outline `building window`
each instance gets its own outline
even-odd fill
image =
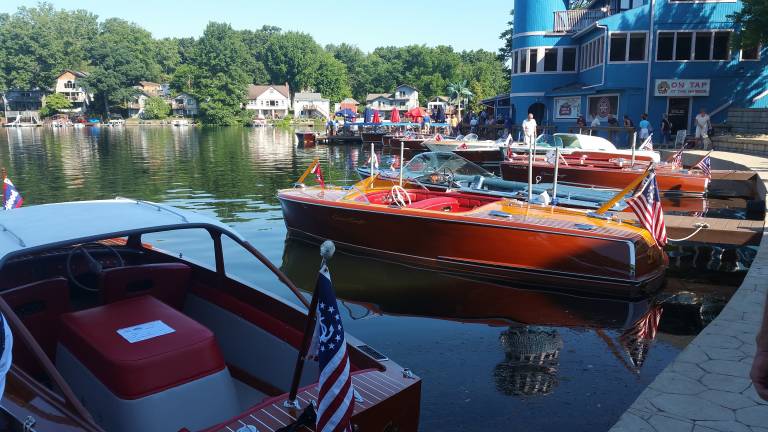
[[[670,61],[673,59],[674,47],[674,42],[675,36],[674,32],[660,32],[658,36],[657,56],[657,60],[662,61]]]
[[[696,32],[695,42],[694,59],[697,60],[710,60],[712,38],[712,33],[708,32]]]
[[[538,58],[538,49],[532,49],[528,50],[528,58],[529,56],[528,65],[528,72],[536,72],[537,70]]]
[[[731,32],[727,31],[714,32],[714,36],[712,52],[712,60],[730,60],[730,40]]]
[[[546,48],[544,51],[544,72],[556,72],[558,69],[558,48]]]
[[[604,53],[605,36],[600,37],[592,40],[581,46],[581,70],[586,70],[604,63]]]
[[[622,62],[626,61],[627,51],[627,42],[628,34],[612,34],[610,37],[610,55],[609,60],[612,62]]]
[[[751,61],[760,60],[760,45],[755,47],[746,47],[742,49],[741,54],[741,60],[746,60]]]
[[[731,56],[730,47],[731,31],[699,31],[695,32],[687,31],[682,31],[678,32],[660,32],[659,35],[657,49],[657,61],[688,61],[692,60],[697,61],[720,61],[729,60]]]
[[[518,72],[518,59],[517,61],[518,52],[513,50],[511,58],[512,60],[512,72],[513,74],[517,74]]]
[[[66,81],[64,84],[64,88],[69,88],[73,89],[75,86],[74,87],[74,82],[70,80],[71,81]]]
[[[675,55],[675,60],[690,60],[692,52],[692,40],[693,40],[691,32],[680,32],[676,34]]]
[[[562,51],[562,72],[576,72],[576,52],[577,52],[576,48],[564,48]]]
[[[628,61],[646,61],[646,33],[631,33],[629,38],[628,45]]]

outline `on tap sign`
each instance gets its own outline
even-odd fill
[[[710,79],[658,79],[655,83],[655,96],[672,97],[705,96],[710,96]]]

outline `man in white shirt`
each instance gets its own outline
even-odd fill
[[[535,141],[536,137],[537,129],[537,123],[532,113],[529,113],[527,119],[522,122],[522,126],[524,138],[524,143],[530,147],[532,146]]]
[[[706,151],[707,145],[707,141],[709,141],[709,131],[711,128],[711,120],[705,109],[701,107],[700,113],[696,116],[695,120],[696,132],[695,136],[697,143],[701,145]]]
[[[593,114],[593,119],[591,123],[591,127],[595,128],[596,127],[600,127],[601,124],[599,116],[598,116],[595,114]]]

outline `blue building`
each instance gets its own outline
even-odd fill
[[[519,124],[529,112],[533,112],[538,122],[557,125],[560,130],[573,125],[580,114],[589,124],[596,115],[606,127],[609,114],[620,120],[628,114],[636,125],[645,111],[657,131],[663,114],[668,112],[674,131],[682,129],[692,130],[693,119],[701,108],[708,109],[714,123],[724,122],[730,107],[748,108],[768,107],[768,69],[766,65],[767,50],[762,47],[740,50],[732,50],[731,41],[737,30],[728,16],[743,7],[741,0],[594,0],[584,9],[569,9],[569,0],[515,0],[514,30],[510,111],[514,121]]]

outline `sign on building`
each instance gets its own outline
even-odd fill
[[[575,119],[582,115],[581,104],[581,97],[577,96],[578,97],[562,97],[554,98],[555,116],[556,119]]]
[[[595,116],[601,118],[602,121],[607,120],[608,115],[610,114],[614,117],[618,117],[619,101],[619,95],[600,95],[598,96],[588,96],[588,106],[589,110],[588,115],[588,119],[592,120]]]
[[[710,95],[710,79],[657,79],[655,82],[655,96],[668,97],[678,97],[701,96],[705,97]]]

